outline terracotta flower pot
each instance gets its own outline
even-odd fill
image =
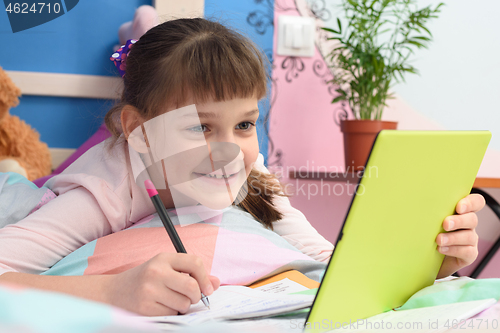
[[[356,171],[363,171],[377,133],[384,129],[397,129],[397,122],[373,120],[341,120],[341,131],[343,132],[344,142],[344,151],[346,171],[349,172],[353,170]]]

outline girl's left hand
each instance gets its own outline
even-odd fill
[[[456,207],[456,214],[451,216],[446,217],[443,223],[443,228],[449,233],[442,233],[437,236],[436,240],[439,252],[446,255],[437,277],[439,279],[450,275],[462,268],[467,266],[474,262],[478,254],[478,236],[475,230],[478,220],[476,213],[484,207],[485,203],[485,199],[479,194],[472,194],[459,201]]]

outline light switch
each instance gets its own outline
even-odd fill
[[[277,54],[284,56],[293,56],[310,57],[314,56],[315,46],[314,40],[315,22],[313,18],[298,16],[293,16],[281,15],[278,19],[278,39]]]
[[[300,49],[304,47],[305,47],[305,43],[303,42],[304,36],[304,31],[303,26],[304,25],[295,23],[294,25],[293,23],[293,43],[292,48],[296,49]]]
[[[286,48],[293,48],[293,36],[294,32],[291,25],[289,25],[283,27],[284,31],[284,43]]]

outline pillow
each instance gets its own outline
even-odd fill
[[[45,187],[40,188],[20,174],[10,172],[5,173],[0,173],[0,228],[1,228],[9,224],[15,223],[38,209],[56,196],[51,190]]]

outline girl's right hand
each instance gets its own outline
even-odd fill
[[[219,286],[220,282],[217,277],[208,275],[201,259],[193,255],[188,254],[160,253],[148,261],[134,268],[112,276],[105,295],[108,303],[145,316],[153,316],[176,315],[180,313],[186,313],[191,305],[201,300],[201,291],[207,296],[212,294]]]

